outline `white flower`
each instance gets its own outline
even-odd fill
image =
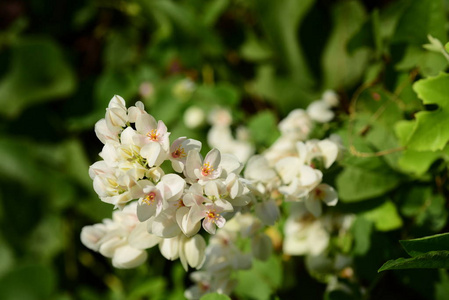
[[[111,140],[117,142],[119,141],[118,132],[114,131],[111,131],[107,125],[106,120],[104,119],[100,119],[95,125],[95,132],[98,139],[104,144],[109,140]]]
[[[203,162],[197,149],[192,149],[194,150],[189,151],[187,156],[185,172],[186,176],[191,180],[194,181],[198,180],[198,183],[203,184],[209,180],[217,179],[221,174],[222,169],[219,165],[221,160],[221,154],[217,149],[213,149],[209,151]]]
[[[195,106],[191,106],[184,112],[183,119],[184,123],[186,127],[191,129],[195,129],[201,126],[205,121],[205,114],[203,109],[199,107]]]
[[[195,149],[195,150],[200,151],[201,147],[201,142],[193,139],[188,139],[185,137],[180,137],[173,142],[170,148],[170,153],[168,158],[171,160],[172,166],[175,171],[179,173],[183,171],[186,163],[188,152]]]
[[[302,216],[297,214],[293,214],[286,219],[284,230],[285,236],[283,244],[283,250],[285,254],[294,255],[303,255],[308,254],[317,255],[324,251],[327,247],[329,245],[330,237],[322,222],[318,219],[311,218],[306,215]]]
[[[144,105],[141,101],[137,101],[135,104],[135,106],[132,106],[128,108],[128,116],[129,122],[134,123],[135,123],[139,115],[147,114],[147,112],[145,110]]]
[[[327,90],[323,93],[322,98],[322,99],[328,106],[333,107],[334,107],[338,106],[339,102],[339,97],[337,93],[335,91],[331,90]]]
[[[288,116],[281,121],[278,126],[280,131],[281,131],[282,135],[286,136],[294,140],[303,140],[307,138],[311,131],[313,127],[313,123],[311,119],[307,113],[302,109],[296,109],[291,111]]]
[[[116,94],[110,101],[107,110],[106,108],[106,113],[105,118],[107,126],[111,132],[119,132],[125,126],[128,121],[126,105],[124,99]]]
[[[141,114],[137,116],[135,125],[136,127],[136,131],[141,134],[135,142],[138,146],[142,147],[147,144],[152,143],[159,143],[164,151],[168,151],[169,147],[169,137],[170,133],[167,132],[167,128],[163,121],[159,120],[157,123],[153,116],[147,114]]]
[[[146,224],[138,221],[136,214],[136,204],[132,203],[124,208],[122,211],[114,211],[112,220],[107,218],[103,223],[84,227],[81,232],[81,239],[82,243],[92,250],[100,252],[104,256],[112,258],[112,263],[114,267],[121,268],[133,268],[138,266],[145,262],[147,258],[147,254],[145,249],[150,248],[158,244],[162,239],[150,234],[146,230]]]
[[[322,206],[323,202],[328,206],[335,206],[338,201],[338,196],[335,190],[330,186],[326,184],[320,184],[311,191],[305,199],[305,206],[315,217],[319,217],[322,212]]]
[[[311,119],[317,122],[322,123],[326,123],[330,121],[334,118],[334,112],[332,111],[330,106],[326,102],[322,100],[318,100],[311,103],[307,108],[307,112]]]
[[[134,198],[139,198],[137,210],[137,214],[140,221],[144,221],[154,216],[158,216],[161,212],[163,208],[168,206],[168,203],[179,200],[183,192],[185,185],[185,181],[179,176],[175,174],[168,174],[163,176],[157,185],[148,180],[140,180],[132,189],[132,194]]]
[[[229,111],[226,109],[220,107],[216,107],[218,108],[215,108],[209,113],[208,120],[211,125],[222,126],[230,126],[232,122],[232,117]]]

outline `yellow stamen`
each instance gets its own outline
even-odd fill
[[[158,133],[157,129],[152,129],[148,134],[147,132],[147,136],[153,141],[158,141],[159,137],[159,133]]]

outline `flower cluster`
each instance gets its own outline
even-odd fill
[[[206,252],[206,261],[201,271],[196,271],[191,274],[191,278],[195,285],[186,290],[185,295],[187,299],[198,299],[203,295],[210,292],[216,292],[224,294],[230,294],[237,283],[232,277],[233,272],[240,270],[251,269],[253,258],[264,260],[268,259],[272,251],[272,243],[269,237],[261,231],[263,227],[262,223],[250,213],[241,214],[237,213],[226,225],[217,232],[217,234],[211,237]],[[246,240],[251,240],[251,253],[246,253],[239,248],[239,243]]]
[[[145,250],[158,244],[161,255],[170,260],[180,259],[185,271],[190,267],[202,270],[191,273],[191,279],[196,284],[186,291],[185,296],[190,299],[197,299],[207,292],[231,293],[236,283],[231,279],[233,272],[251,267],[253,258],[263,260],[270,256],[273,248],[273,240],[264,233],[267,226],[275,225],[281,216],[281,205],[284,201],[291,202],[291,209],[285,223],[283,245],[284,254],[321,256],[329,246],[331,218],[324,214],[323,205],[334,206],[338,203],[337,193],[331,186],[323,182],[323,173],[340,157],[341,147],[337,137],[332,137],[321,140],[307,140],[315,124],[330,121],[334,115],[332,108],[338,104],[338,98],[334,92],[325,92],[321,100],[311,103],[306,110],[296,109],[278,124],[281,135],[273,145],[260,155],[252,155],[255,147],[248,142],[247,134],[239,134],[235,140],[230,130],[231,116],[225,109],[217,109],[211,112],[209,119],[212,127],[208,135],[209,142],[213,147],[204,158],[200,153],[202,146],[201,142],[185,137],[180,137],[170,142],[170,133],[163,121],[158,121],[145,111],[143,103],[139,102],[128,108],[121,97],[115,95],[110,102],[104,119],[97,122],[95,129],[97,136],[104,145],[100,155],[102,159],[91,166],[89,172],[96,192],[102,201],[114,205],[115,210],[112,220],[107,219],[102,223],[84,227],[81,234],[81,241],[89,248],[111,258],[114,266],[120,268],[133,268],[143,263],[147,256]],[[211,235],[208,244],[200,232],[201,228]],[[244,240],[250,241],[250,253],[243,251]],[[172,172],[165,173],[161,166],[165,161],[164,170],[170,164]],[[242,176],[243,163],[248,160]]]
[[[205,239],[197,234],[202,226],[208,233],[214,234],[217,227],[223,227],[226,222],[225,215],[234,211],[250,202],[251,198],[247,195],[249,191],[239,174],[243,166],[234,156],[220,153],[217,149],[213,149],[203,158],[200,154],[201,142],[181,136],[170,144],[168,130],[163,121],[157,121],[145,111],[143,103],[139,102],[127,109],[124,100],[118,96],[114,96],[108,105],[105,118],[96,123],[95,130],[97,136],[104,145],[100,155],[104,159],[93,164],[88,171],[94,183],[94,188],[102,201],[113,204],[115,208],[128,211],[131,204],[134,208],[137,219],[147,230],[149,238],[160,237],[159,246],[162,254],[169,259],[180,258],[183,266],[200,267],[204,260]],[[165,161],[170,161],[174,172],[165,174],[160,166]]]

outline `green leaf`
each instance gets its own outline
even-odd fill
[[[420,80],[413,85],[414,89],[425,105],[434,104],[438,105],[438,109],[434,111],[421,111],[416,114],[416,121],[414,129],[408,141],[408,148],[419,151],[430,151],[443,150],[449,139],[449,98],[446,96],[449,95],[449,74],[442,73],[435,77]]]
[[[434,251],[445,250],[449,249],[449,233],[442,233],[444,234],[439,234],[416,239],[408,240],[401,240],[400,242],[402,246],[410,256],[414,257],[425,253],[430,251]]]
[[[432,251],[410,258],[401,258],[394,260],[389,260],[377,271],[380,272],[387,270],[406,269],[417,269],[440,268],[449,268],[449,251],[443,250],[445,251]]]
[[[400,178],[393,172],[387,170],[371,170],[359,167],[351,166],[347,166],[337,178],[336,183],[337,189],[339,192],[339,197],[342,202],[355,202],[377,197],[381,196],[395,188],[400,182]]]
[[[21,40],[12,46],[12,52],[13,54],[9,72],[3,78],[0,83],[0,114],[9,117],[13,117],[29,106],[63,97],[70,95],[75,89],[76,82],[75,75],[70,67],[65,60],[61,51],[57,44],[48,38],[28,38]]]
[[[212,294],[207,294],[201,297],[200,300],[228,300],[232,299],[225,295],[216,293],[210,293]]]
[[[270,299],[270,295],[278,288],[279,288],[282,282],[282,266],[279,257],[272,255],[268,260],[264,262],[257,260],[253,260],[253,268],[249,270],[239,271],[237,277],[238,284],[234,292],[241,297],[252,298],[259,300]]]
[[[437,0],[415,1],[409,0],[405,1],[408,5],[401,17],[398,23],[394,37],[394,42],[400,42],[411,43],[421,45],[427,42],[427,35],[430,34],[434,37],[443,40],[447,39],[444,27],[446,23],[445,10],[443,1]]]
[[[372,222],[361,216],[358,216],[352,225],[351,230],[354,236],[354,247],[353,251],[355,255],[361,256],[366,254],[370,248],[371,244],[371,235],[373,226]]]
[[[360,215],[368,220],[372,221],[378,231],[388,231],[397,229],[401,227],[403,223],[401,218],[398,213],[395,205],[391,201],[387,200],[381,205]]]
[[[414,218],[414,225],[418,230],[418,234],[423,235],[428,234],[428,231],[437,232],[441,230],[445,225],[447,221],[447,212],[445,208],[446,199],[442,195],[433,193],[431,186],[413,186],[412,188],[408,188],[403,191],[400,191],[397,195],[400,201],[402,198],[401,211],[402,214],[410,218]]]
[[[350,39],[363,24],[366,18],[366,14],[362,5],[357,1],[343,1],[337,3],[332,10],[333,30],[323,53],[322,60],[324,79],[324,88],[336,89],[353,86],[362,76],[365,70],[368,59],[369,49],[359,49],[352,54],[347,52],[347,44]]]
[[[277,127],[277,121],[276,117],[272,111],[267,111],[260,112],[251,118],[248,123],[248,127],[251,133],[251,137],[258,143],[266,147],[270,145],[279,137],[279,133]]]

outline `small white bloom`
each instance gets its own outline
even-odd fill
[[[191,129],[195,129],[201,126],[205,121],[205,113],[203,109],[199,107],[195,106],[191,106],[184,112],[183,119],[184,123],[186,127]]]

